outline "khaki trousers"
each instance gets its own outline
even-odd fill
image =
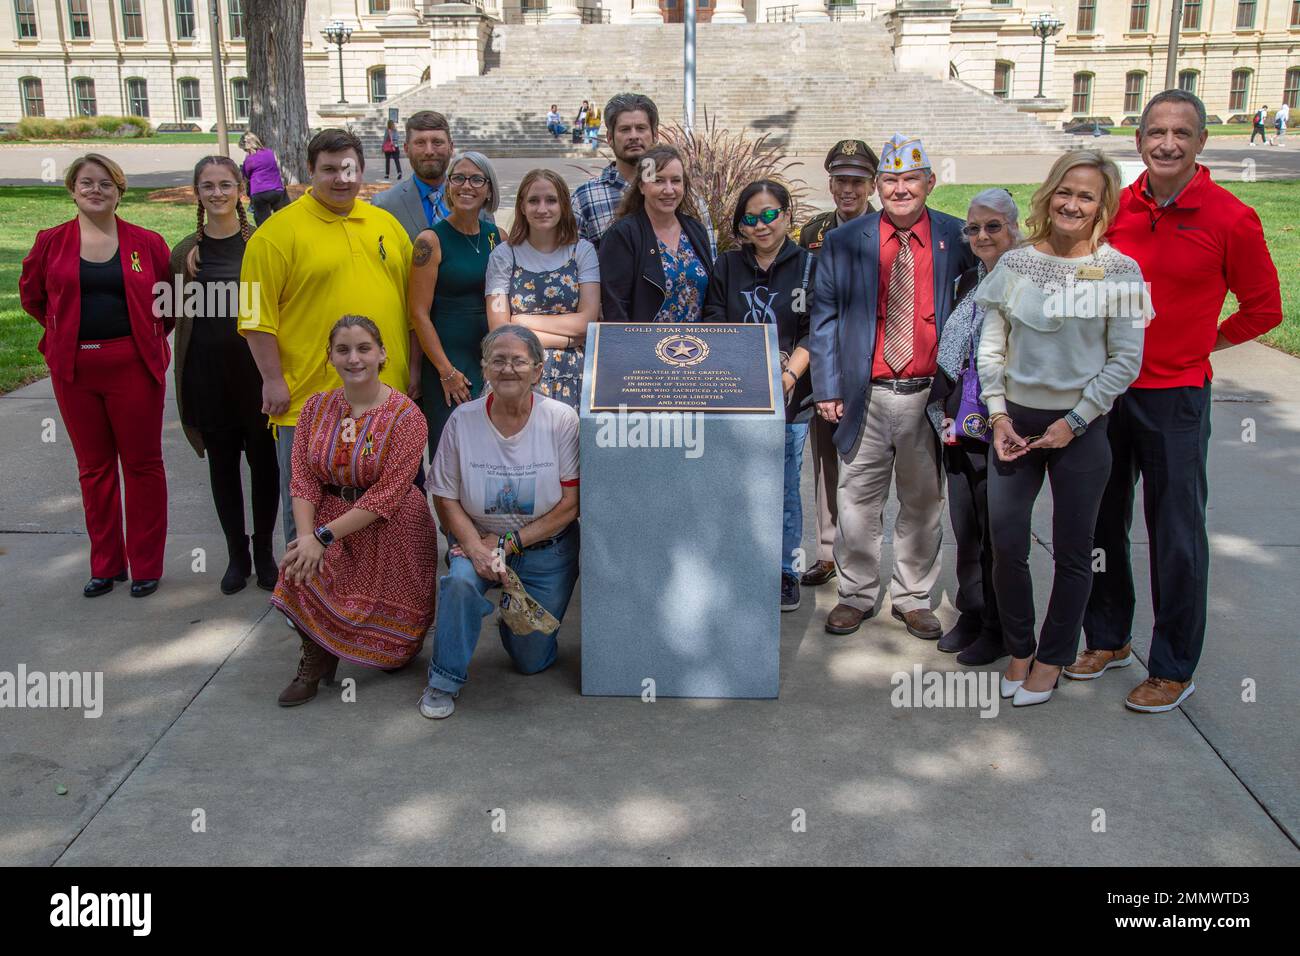
[[[930,608],[931,593],[940,573],[941,517],[943,502],[943,480],[937,437],[925,414],[929,390],[903,396],[882,388],[873,388],[858,441],[849,460],[841,461],[838,485],[838,530],[834,547],[840,602],[864,611],[873,610],[878,599],[884,507],[896,472],[899,509],[894,530],[894,570],[889,590],[893,608],[902,612]]]

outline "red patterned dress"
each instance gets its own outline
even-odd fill
[[[299,631],[342,659],[379,668],[402,667],[418,654],[435,615],[437,575],[436,529],[424,494],[413,484],[427,439],[427,424],[418,406],[397,389],[381,404],[354,421],[342,388],[313,395],[302,408],[293,442],[291,495],[316,504],[316,527],[328,523],[356,506],[379,515],[379,520],[327,547],[321,572],[302,584],[290,584],[282,572],[271,602],[296,624]],[[324,490],[325,485],[366,488],[354,504]]]

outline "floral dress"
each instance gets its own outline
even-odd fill
[[[678,247],[675,253],[669,250],[662,240],[658,240],[659,252],[665,278],[664,300],[656,316],[656,322],[677,324],[699,322],[708,282],[708,274],[684,231],[680,237]]]
[[[511,272],[510,299],[511,312],[518,314],[571,314],[578,310],[580,295],[579,274],[575,246],[574,254],[560,268],[544,272],[533,272],[514,264]],[[542,394],[578,409],[581,396],[584,347],[576,346],[568,349],[544,348],[543,372],[538,388]]]

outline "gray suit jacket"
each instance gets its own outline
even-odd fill
[[[387,211],[395,217],[407,232],[412,242],[418,234],[429,226],[418,190],[412,175],[406,177],[388,189],[375,194],[371,201],[374,205]]]

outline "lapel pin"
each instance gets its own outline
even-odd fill
[[[142,272],[142,267],[138,251],[131,251],[131,270],[138,273]]]
[[[381,260],[386,261],[386,251],[383,242],[383,236],[381,235],[378,239],[378,250]]]

